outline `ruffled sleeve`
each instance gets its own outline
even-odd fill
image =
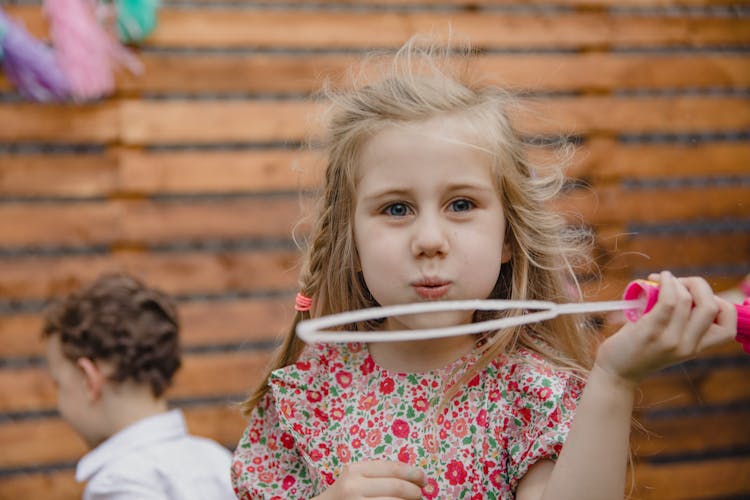
[[[505,436],[509,462],[508,473],[508,481],[513,491],[532,465],[541,460],[557,460],[570,428],[584,385],[582,381],[569,372],[551,369],[541,357],[527,351],[520,354],[522,358],[518,363],[510,363],[504,371],[506,394]]]
[[[232,466],[232,480],[235,493],[240,499],[268,499],[272,500],[293,499],[308,499],[315,495],[316,478],[312,477],[305,462],[300,455],[293,436],[279,425],[280,421],[273,392],[269,391],[252,413],[247,427],[235,451]]]

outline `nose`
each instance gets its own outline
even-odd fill
[[[449,249],[449,244],[448,229],[444,221],[442,221],[438,214],[426,213],[421,213],[414,222],[412,242],[412,251],[415,257],[432,257],[446,255]]]

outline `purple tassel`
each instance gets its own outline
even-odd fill
[[[36,101],[45,102],[66,100],[70,94],[70,86],[67,79],[58,64],[53,49],[31,35],[22,25],[11,20],[0,7],[0,37],[2,61],[2,68],[10,82],[14,85],[23,96]]]

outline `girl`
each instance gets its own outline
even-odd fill
[[[583,321],[569,316],[506,330],[432,340],[391,343],[303,345],[293,332],[297,321],[344,311],[419,301],[493,299],[564,301],[569,294],[570,258],[581,252],[560,217],[544,208],[560,186],[560,175],[545,177],[533,169],[507,116],[509,96],[495,89],[471,85],[437,68],[443,56],[410,42],[396,56],[392,71],[380,81],[335,96],[330,118],[325,185],[302,272],[295,322],[268,376],[244,407],[251,420],[236,450],[232,471],[235,490],[241,498],[347,499],[374,498],[606,499],[623,497],[633,396],[640,380],[655,370],[690,357],[703,348],[733,337],[736,312],[699,278],[678,279],[666,272],[650,277],[662,283],[657,307],[637,322],[628,324],[596,349]],[[346,327],[365,331],[434,328],[487,319],[486,313],[457,311],[394,317]]]

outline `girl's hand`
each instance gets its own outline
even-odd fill
[[[665,367],[694,357],[702,350],[732,338],[736,333],[737,311],[732,304],[716,296],[703,278],[676,278],[667,270],[660,274],[649,276],[651,280],[660,282],[659,298],[655,306],[635,323],[629,323],[601,344],[597,354],[596,366],[634,386],[649,374]]]
[[[334,484],[328,488],[325,492],[312,500],[355,500],[367,498],[383,498],[409,500],[418,500],[422,498],[421,488],[425,486],[426,480],[424,472],[410,465],[394,461],[364,461],[346,466]]]

